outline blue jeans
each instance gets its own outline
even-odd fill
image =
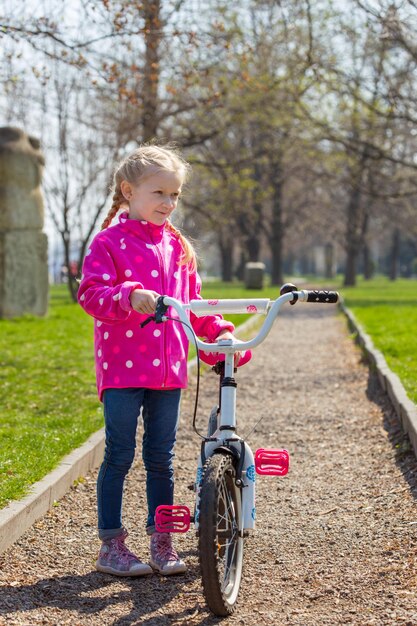
[[[104,459],[99,472],[97,484],[98,518],[99,538],[108,539],[122,533],[122,499],[125,478],[134,460],[138,418],[142,409],[144,428],[142,447],[142,456],[146,472],[146,488],[148,507],[148,514],[146,526],[149,535],[154,531],[154,518],[156,507],[162,504],[168,505],[173,504],[174,481],[173,472],[173,463],[181,389],[157,390],[140,388],[112,389],[104,390],[104,410],[106,441]]]

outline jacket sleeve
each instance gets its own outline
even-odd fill
[[[78,292],[78,302],[87,313],[96,319],[106,323],[115,323],[126,320],[133,311],[130,302],[130,294],[135,289],[143,289],[143,283],[129,281],[117,282],[117,272],[113,258],[103,243],[97,237],[92,243],[84,260],[82,278]]]
[[[231,322],[224,320],[222,316],[218,314],[214,315],[209,315],[202,317],[198,317],[193,313],[191,311],[190,318],[191,324],[197,336],[205,338],[211,343],[216,341],[219,334],[222,330],[228,330],[233,332],[235,327]],[[197,272],[190,272],[189,287],[190,300],[195,299],[202,299],[200,294],[201,290],[201,280]]]

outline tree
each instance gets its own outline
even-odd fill
[[[52,140],[53,134],[49,128],[50,146],[58,156],[55,163],[45,169],[45,194],[48,213],[61,239],[64,253],[64,262],[67,269],[68,283],[71,296],[76,301],[78,286],[77,281],[89,240],[97,225],[107,200],[111,173],[111,168],[118,150],[116,135],[106,128],[100,135],[97,131],[97,119],[95,129],[92,121],[87,125],[88,98],[77,75],[70,77],[60,74],[59,69],[50,84],[50,93],[54,100],[51,104],[57,117],[53,126],[56,138]],[[89,115],[94,116],[96,111],[90,110]]]

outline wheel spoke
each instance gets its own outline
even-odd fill
[[[218,517],[218,546],[223,550],[219,550],[219,557],[222,553],[222,564],[223,576],[222,591],[226,592],[228,587],[233,584],[235,569],[234,563],[237,547],[238,529],[235,517],[235,508],[230,490],[225,479],[221,483],[219,491],[219,509],[224,507],[224,514],[219,512]],[[221,544],[220,537],[227,541]],[[229,480],[233,480],[231,476]]]

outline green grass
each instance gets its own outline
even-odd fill
[[[79,307],[70,302],[66,286],[52,289],[48,316],[44,318],[28,316],[17,319],[0,321],[0,509],[10,500],[22,497],[30,485],[43,477],[57,465],[64,455],[80,445],[102,425],[102,413],[96,394],[92,344],[93,322]]]
[[[0,509],[10,501],[26,494],[30,485],[43,477],[57,465],[67,453],[77,447],[102,426],[102,409],[96,394],[93,354],[93,321],[79,306],[71,303],[65,286],[52,287],[48,317],[42,318],[29,316],[12,320],[0,320]],[[348,306],[372,338],[376,347],[383,352],[389,365],[401,378],[411,398],[417,403],[417,281],[400,280],[393,283],[379,277],[371,282],[360,281],[357,287],[348,289],[340,287],[340,279],[331,286],[340,289]],[[206,298],[278,297],[278,287],[267,287],[261,291],[245,290],[240,283],[206,282],[202,295]],[[227,315],[238,327],[248,315]],[[325,284],[312,278],[307,283],[312,286]]]
[[[356,288],[340,288],[347,306],[353,313],[364,329],[371,337],[375,347],[383,353],[388,365],[400,378],[410,398],[417,404],[417,281],[402,279],[393,282],[381,277],[370,281],[360,280]]]

